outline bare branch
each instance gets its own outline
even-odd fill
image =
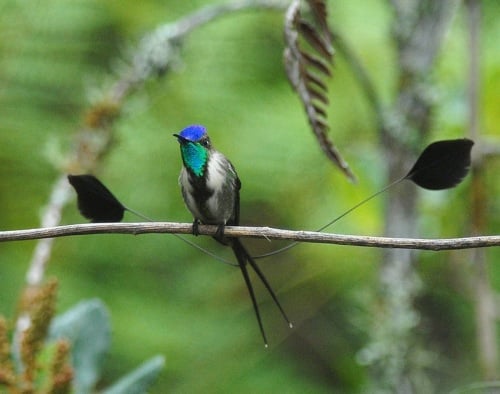
[[[47,207],[43,214],[41,222],[42,227],[52,227],[57,225],[60,221],[62,210],[69,198],[71,190],[65,176],[61,176],[54,185]],[[32,258],[26,277],[26,280],[29,285],[41,284],[46,265],[49,259],[52,247],[53,239],[48,239],[44,239],[37,243]]]
[[[271,9],[284,10],[289,6],[290,2],[289,0],[237,0],[223,4],[213,5],[209,5],[198,10],[189,15],[172,25],[174,29],[169,28],[170,25],[165,25],[167,35],[169,39],[175,39],[177,35],[179,37],[187,35],[188,33],[204,24],[208,23],[217,18],[231,13],[254,8],[265,9]]]
[[[172,64],[178,60],[180,47],[184,39],[191,33],[202,26],[228,14],[253,9],[272,9],[283,11],[288,7],[290,1],[284,0],[234,0],[224,4],[208,5],[199,9],[175,22],[161,25],[143,39],[133,55],[133,65],[117,83],[114,96],[120,98],[133,89],[141,86],[144,81],[153,76],[162,75],[171,68]]]
[[[413,249],[426,250],[450,250],[500,246],[500,235],[439,239],[395,238],[324,233],[311,231],[297,231],[263,227],[226,226],[225,231],[226,236],[257,238],[303,242],[383,248]],[[46,228],[6,231],[0,232],[0,242],[28,240],[79,235],[98,234],[129,234],[133,235],[159,233],[182,234],[192,234],[192,223],[156,222],[148,222],[146,223],[91,223],[60,226]],[[216,234],[218,226],[199,225],[199,234],[212,236]]]

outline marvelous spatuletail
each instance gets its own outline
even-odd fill
[[[264,255],[251,257],[237,238],[224,237],[224,225],[239,225],[239,190],[241,185],[233,166],[223,155],[212,148],[205,129],[201,126],[189,126],[176,136],[181,145],[181,153],[184,165],[180,178],[184,200],[195,218],[192,231],[196,233],[199,222],[218,225],[219,229],[215,238],[220,242],[233,248],[249,291],[262,335],[267,343],[253,289],[246,268],[248,262],[263,282],[285,318],[289,322],[271,287],[254,260],[260,258],[271,256],[289,249],[298,243],[294,243]],[[403,181],[408,180],[423,188],[431,190],[441,190],[455,187],[466,177],[471,164],[471,152],[474,142],[468,139],[440,140],[427,146],[420,155],[408,173],[355,205],[316,231],[322,231],[365,203]],[[123,205],[95,176],[88,174],[82,175],[68,175],[68,179],[78,195],[78,207],[82,215],[94,222],[113,222],[122,220],[124,211],[128,211],[149,221],[153,220]],[[185,242],[224,263],[229,263],[177,234],[172,234]]]
[[[218,225],[218,229],[214,238],[219,242],[232,248],[240,268],[250,296],[265,345],[267,348],[267,340],[253,288],[247,269],[247,263],[251,266],[269,292],[272,298],[290,327],[292,326],[269,283],[261,270],[238,238],[224,236],[224,226],[229,225],[239,225],[240,199],[240,194],[241,183],[232,164],[224,155],[213,148],[205,127],[198,125],[191,125],[182,130],[179,134],[174,134],[179,143],[183,165],[179,178],[183,198],[187,207],[194,217],[193,228],[193,234],[198,235],[198,224]]]

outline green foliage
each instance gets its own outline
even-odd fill
[[[76,394],[82,394],[89,393],[98,381],[106,353],[110,345],[110,324],[107,310],[99,300],[94,300],[90,301],[83,301],[64,314],[54,319],[51,326],[49,339],[54,340],[64,338],[70,341],[72,348],[72,364],[75,370],[74,388]]]
[[[190,222],[176,183],[180,166],[178,145],[171,134],[194,122],[207,125],[214,145],[232,160],[242,180],[242,223],[300,229],[315,229],[384,185],[385,158],[380,153],[374,118],[343,57],[336,57],[333,81],[329,82],[328,118],[335,141],[360,181],[357,185],[348,184],[325,159],[309,131],[303,111],[288,84],[281,64],[283,15],[269,11],[248,12],[227,17],[195,31],[184,43],[181,60],[172,73],[151,81],[118,109],[104,100],[99,112],[88,113],[87,97],[94,102],[122,68],[128,49],[159,24],[172,21],[207,2],[151,1],[69,1],[24,2],[6,0],[0,3],[0,196],[2,229],[35,227],[73,135],[83,121],[93,125],[115,119],[113,146],[97,174],[124,204],[160,220]],[[99,297],[65,314],[66,327],[74,327],[77,353],[71,355],[77,385],[84,390],[96,385],[114,390],[153,380],[163,363],[156,357],[137,371],[134,367],[155,353],[168,357],[168,368],[162,370],[151,392],[288,392],[362,392],[370,378],[359,357],[381,311],[375,288],[380,254],[377,250],[304,244],[282,255],[259,261],[296,327],[289,331],[260,285],[256,288],[271,349],[263,349],[247,294],[238,270],[224,266],[167,235],[103,235],[57,239],[48,271],[59,278],[59,310],[68,309],[83,299]],[[472,356],[474,313],[468,289],[470,274],[466,253],[419,253],[423,289],[416,308],[423,314],[416,331],[438,358],[432,366],[442,391],[476,379],[480,374]],[[391,15],[385,2],[330,1],[330,20],[365,63],[385,103],[394,91],[396,70],[389,30]],[[428,139],[460,137],[464,133],[466,60],[463,20],[457,17],[434,75],[439,99],[435,110],[436,126]],[[423,192],[420,217],[422,237],[465,236],[469,215],[467,183],[455,191],[437,194]],[[486,132],[492,137],[499,137],[498,101],[500,61],[497,46],[499,8],[496,0],[485,3],[482,115]],[[14,316],[17,297],[35,243],[25,242],[0,245],[0,312]],[[330,229],[334,232],[381,235],[384,197],[354,212]],[[494,164],[486,179],[490,193],[488,234],[499,234],[498,163]],[[0,323],[0,379],[10,382],[17,373],[6,359],[11,341],[5,323]],[[64,373],[64,346],[43,345],[41,351],[46,379],[51,382],[49,364]],[[280,247],[280,242],[244,241],[256,255]],[[63,223],[82,223],[74,202],[64,210]],[[197,242],[226,257],[231,256],[212,240],[197,238]],[[114,332],[110,348],[108,314],[102,306],[104,302],[112,313]],[[500,284],[500,271],[496,265],[492,268],[493,283]],[[498,248],[487,252],[491,262],[500,260]]]
[[[0,390],[6,389],[11,394],[39,393],[44,394],[62,394],[70,392],[70,386],[73,375],[73,368],[68,364],[69,344],[65,338],[50,342],[45,342],[49,325],[55,310],[57,284],[56,280],[50,280],[45,285],[37,287],[27,287],[23,292],[20,303],[20,315],[17,322],[16,333],[12,338],[11,342],[7,323],[4,317],[0,315]]]
[[[147,392],[149,388],[156,379],[158,375],[162,370],[164,366],[164,359],[162,356],[158,356],[146,362],[122,378],[111,387],[103,391],[103,394],[141,394]]]
[[[100,300],[83,301],[62,315],[52,319],[55,308],[56,292],[57,286],[54,280],[39,288],[27,288],[24,292],[22,303],[22,313],[29,322],[29,326],[18,336],[14,336],[10,344],[6,320],[0,315],[0,390],[3,386],[10,394],[63,394],[67,393],[88,394],[93,393],[101,377],[104,360],[110,345],[110,324],[107,310]],[[122,378],[103,392],[107,394],[138,394],[146,392],[155,381],[164,364],[163,356],[156,356]]]

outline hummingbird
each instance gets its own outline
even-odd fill
[[[253,269],[268,291],[289,326],[293,327],[277,298],[277,297],[263,273],[239,238],[224,236],[224,229],[226,225],[235,226],[239,225],[241,182],[232,163],[220,152],[213,147],[205,127],[200,125],[189,125],[178,134],[173,134],[179,142],[182,161],[183,165],[179,177],[179,182],[184,202],[194,218],[192,230],[193,235],[199,235],[198,224],[217,225],[218,227],[214,237],[219,243],[231,247],[236,258],[250,296],[263,340],[266,347],[268,346],[267,340],[253,288],[247,268],[247,263]]]

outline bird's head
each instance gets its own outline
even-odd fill
[[[190,125],[177,134],[173,134],[177,139],[180,144],[182,159],[185,167],[197,176],[203,176],[205,171],[211,147],[210,140],[205,127],[200,125]]]
[[[181,145],[187,143],[198,143],[202,145],[206,145],[206,141],[210,141],[205,127],[200,125],[190,125],[185,128],[178,134],[173,134],[178,140]]]

